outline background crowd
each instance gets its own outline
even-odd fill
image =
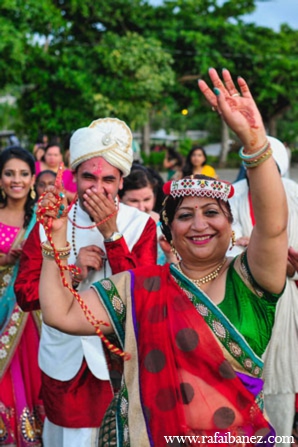
[[[162,175],[149,166],[134,161],[127,169],[127,174],[112,187],[106,186],[113,199],[121,203],[122,223],[116,221],[110,238],[104,237],[101,247],[97,243],[98,231],[87,241],[86,234],[77,228],[92,228],[92,222],[98,222],[98,211],[82,207],[83,195],[82,187],[88,176],[106,176],[118,176],[119,168],[114,158],[101,166],[92,174],[92,156],[86,156],[85,147],[78,149],[77,161],[69,150],[63,153],[58,139],[50,141],[45,134],[29,151],[17,146],[7,147],[0,155],[0,268],[1,278],[0,399],[0,445],[27,447],[31,445],[50,447],[76,446],[75,442],[89,442],[98,436],[98,427],[111,399],[112,393],[119,390],[123,365],[115,363],[110,383],[106,372],[94,372],[92,364],[82,359],[89,357],[84,350],[78,360],[79,368],[68,375],[52,373],[51,367],[43,365],[57,358],[56,366],[63,357],[56,348],[65,342],[70,356],[69,345],[77,338],[76,354],[84,337],[69,336],[59,331],[53,336],[53,329],[43,324],[43,352],[39,346],[41,322],[38,286],[41,264],[36,248],[40,246],[41,231],[36,220],[36,202],[49,186],[54,186],[60,162],[64,162],[65,166],[62,179],[68,204],[72,207],[72,219],[74,223],[79,222],[81,226],[70,230],[70,237],[74,251],[73,255],[81,269],[82,277],[76,282],[83,291],[95,280],[132,268],[154,263],[162,265],[180,260],[180,256],[162,233],[160,216],[165,198],[163,187],[166,180],[179,180],[187,176],[206,176],[210,179],[218,179],[215,169],[210,165],[204,147],[198,144],[194,145],[185,157],[171,147],[166,149],[163,165],[165,171]],[[267,349],[271,355],[265,370],[277,385],[267,389],[271,399],[270,408],[275,408],[272,403],[277,395],[276,408],[283,407],[284,411],[273,410],[271,418],[281,435],[290,433],[295,413],[296,378],[287,380],[285,371],[279,374],[276,364],[279,334]],[[254,221],[249,230],[239,231],[240,220],[237,216],[239,212],[247,225],[251,211],[245,216],[237,207],[244,206],[245,200],[251,206],[247,188],[248,180],[244,179],[245,190],[240,181],[232,208],[234,217],[235,245],[241,248],[248,245]],[[289,232],[292,249],[298,250],[294,233],[298,195],[296,183],[288,180],[292,192],[288,197],[290,208]],[[290,319],[288,298],[284,298],[279,306],[278,321],[283,321],[283,327],[291,329],[288,336],[292,341],[295,337],[296,318]],[[283,177],[288,170],[288,157],[285,146],[280,143],[279,152],[272,141],[273,155]],[[94,397],[94,387],[100,389],[101,409],[97,414],[100,419],[95,421],[93,417],[96,410],[90,402]],[[87,408],[92,417],[83,419],[74,415],[74,404]],[[295,269],[289,267],[289,275],[293,280],[290,295],[294,303],[297,295]],[[287,358],[295,359],[293,352],[295,343],[289,343],[289,349],[283,351]],[[80,171],[80,166],[85,166],[84,162],[90,163],[88,174]],[[293,378],[296,365],[294,360],[288,370]],[[60,370],[66,371],[67,367],[63,359]],[[86,391],[77,401],[80,388]],[[28,238],[27,249],[23,251],[24,243]],[[19,274],[19,257],[23,271]],[[287,289],[282,297],[290,296]],[[83,213],[88,209],[88,219]],[[53,349],[52,356],[49,350],[51,344]],[[92,274],[100,271],[102,276]],[[124,233],[126,242],[121,241]],[[283,389],[284,380],[288,387]],[[273,417],[278,413],[276,423]],[[138,209],[133,214],[131,208]],[[42,363],[42,375],[39,367]]]

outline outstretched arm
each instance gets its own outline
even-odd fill
[[[43,259],[39,288],[40,303],[44,322],[50,326],[54,327],[59,330],[70,334],[79,335],[95,335],[95,328],[87,319],[82,310],[78,302],[69,290],[63,286],[58,266],[54,260]],[[90,289],[80,294],[81,298],[98,321],[103,321],[110,326],[100,326],[101,331],[106,334],[113,332],[109,318],[93,289]],[[55,244],[57,248],[67,245],[60,238],[61,244],[55,237]],[[66,278],[69,284],[71,284],[71,279],[67,273]],[[65,260],[63,263],[66,264]]]
[[[238,136],[244,147],[244,155],[250,157],[250,163],[254,158],[258,159],[257,166],[247,169],[256,223],[254,227],[248,247],[248,261],[253,276],[260,286],[273,293],[280,293],[284,286],[286,276],[287,256],[287,202],[282,182],[275,162],[272,156],[268,156],[269,151],[265,151],[261,163],[258,154],[260,149],[266,147],[267,138],[262,119],[254,100],[244,79],[239,77],[237,81],[240,93],[236,88],[228,70],[224,69],[222,73],[222,81],[215,69],[210,69],[209,74],[214,87],[212,91],[204,81],[199,81],[199,87],[212,107],[217,109],[227,124]]]
[[[63,285],[59,269],[52,255],[51,248],[44,247],[43,252],[43,260],[39,286],[39,294],[41,309],[45,323],[67,333],[82,335],[91,335],[96,333],[94,326],[87,320],[77,300],[69,290]],[[56,187],[52,187],[51,191],[47,192],[39,205],[38,215],[42,222],[50,239],[54,244],[56,250],[60,251],[60,262],[62,266],[67,265],[67,252],[69,249],[66,237],[67,231],[67,200],[59,182]],[[98,322],[103,321],[109,324],[108,327],[101,325],[100,329],[105,333],[113,332],[108,316],[100,302],[96,293],[91,289],[81,294],[81,298],[87,306]],[[71,279],[68,271],[64,271],[66,283],[71,284]]]

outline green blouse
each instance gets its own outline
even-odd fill
[[[246,256],[243,254],[241,261],[242,271],[245,271],[248,281],[252,284],[254,291],[247,287],[234,266],[234,261],[230,264],[227,276],[225,297],[218,307],[226,316],[237,330],[241,333],[251,347],[259,357],[263,354],[270,339],[274,321],[276,305],[279,298],[283,292],[279,294],[273,294],[260,289],[253,279],[248,266]]]

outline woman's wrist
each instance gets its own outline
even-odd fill
[[[42,243],[41,244],[43,258],[50,259],[54,260],[52,259],[58,258],[61,262],[61,260],[65,260],[69,258],[71,250],[71,245],[68,241],[63,247],[56,247],[55,245],[53,248],[49,241],[47,241]]]
[[[265,146],[266,145],[268,140],[265,131],[263,131],[258,134],[254,134],[250,135],[250,138],[245,138],[241,139],[241,140],[243,144],[243,149],[246,154],[251,155],[261,150],[261,148]]]
[[[55,246],[57,246],[57,248],[61,247],[65,247],[67,243],[67,230],[66,225],[64,229],[64,227],[59,229],[58,231],[51,231],[50,233],[50,237]]]
[[[51,246],[51,243],[54,245],[55,249],[59,250],[64,248],[68,246],[69,244],[69,243],[66,238],[61,239],[57,239],[53,237],[51,238],[51,242],[49,240],[45,240],[47,241],[43,243],[46,244],[44,245]]]
[[[239,155],[242,160],[242,163],[244,167],[249,168],[254,168],[258,166],[272,156],[272,150],[270,144],[270,143],[267,138],[265,142],[257,151],[248,153],[246,152],[244,147],[240,148]]]

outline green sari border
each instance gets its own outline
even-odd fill
[[[126,314],[126,309],[117,289],[111,280],[106,278],[95,283],[91,286],[97,293],[111,320],[116,334],[123,350],[124,349],[125,333],[121,322],[125,320]],[[115,417],[116,429],[117,447],[129,447],[129,432],[127,414],[124,409],[128,409],[128,395],[126,386],[124,381],[122,381],[121,387],[118,393],[114,396],[115,408]],[[125,441],[125,430],[128,437],[128,442]],[[123,406],[123,400],[127,402],[127,404]],[[111,445],[116,445],[110,439]],[[106,423],[103,419],[103,425]]]
[[[223,345],[228,352],[247,372],[254,375],[254,376],[261,377],[262,373],[263,363],[262,359],[256,355],[240,332],[235,328],[227,317],[223,313],[209,298],[203,291],[199,289],[180,272],[176,269],[175,264],[170,264],[170,270],[173,276],[178,282],[179,286],[188,291],[192,295],[189,298],[205,321],[208,326],[222,345]],[[228,336],[219,335],[220,331],[220,326],[218,331],[215,330],[216,324],[216,320],[222,325]],[[203,304],[209,311],[205,316],[204,312],[200,312],[197,306]]]
[[[118,300],[122,301],[116,288],[112,281],[108,279],[104,279],[99,282],[94,283],[91,287],[96,291],[100,298],[105,308],[109,315],[112,320],[113,325],[119,341],[121,344],[122,349],[124,349],[125,337],[125,333],[123,328],[117,317],[115,308],[112,303],[112,300],[115,296]],[[107,285],[109,288],[108,290]]]

